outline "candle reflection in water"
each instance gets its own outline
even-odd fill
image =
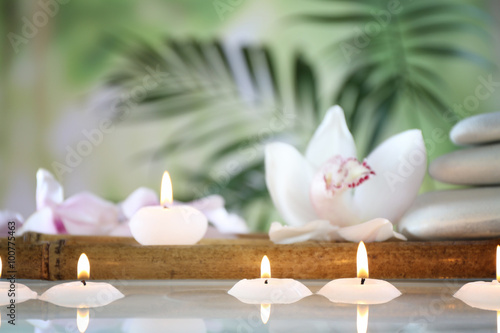
[[[261,316],[261,321],[262,319],[263,324],[267,324],[268,320],[269,322],[271,311],[271,304],[261,304],[261,308],[260,312]]]
[[[87,329],[89,325],[89,309],[87,308],[80,308],[78,309],[77,310],[77,326],[80,333],[84,333]]]
[[[357,307],[357,333],[365,333],[367,332],[368,324],[369,306],[367,305],[362,305],[358,304]]]

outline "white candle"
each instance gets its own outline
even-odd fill
[[[6,282],[0,282],[0,305],[7,305],[14,304],[14,305],[11,307],[15,309],[15,303],[20,303],[28,300],[37,298],[37,293],[33,291],[28,287],[26,285],[15,282],[15,278],[9,280]],[[1,278],[2,266],[2,261],[0,256],[0,276]],[[9,314],[9,306],[7,306],[7,311]]]
[[[248,304],[288,304],[293,303],[303,298],[312,294],[308,288],[300,282],[293,279],[287,279],[271,278],[270,262],[267,256],[264,256],[261,263],[261,278],[249,280],[245,279],[238,281],[228,292],[229,294],[237,298],[241,301]]]
[[[106,305],[111,303],[118,299],[123,298],[123,294],[109,283],[95,282],[87,282],[90,276],[90,264],[86,255],[82,254],[78,262],[78,278],[80,281],[65,283],[54,286],[49,289],[38,298],[41,300],[46,301],[63,307],[80,308],[97,307]]]
[[[470,306],[486,310],[500,311],[500,246],[497,246],[496,259],[496,277],[497,279],[490,282],[482,281],[470,282],[461,287],[454,295],[454,296]]]
[[[165,171],[162,179],[161,194],[161,206],[153,206],[143,207],[133,215],[129,223],[132,235],[141,245],[190,245],[195,244],[202,239],[207,230],[208,224],[207,217],[195,208],[188,206],[179,206],[171,207],[173,200],[172,185],[169,173]]]
[[[331,281],[318,291],[318,294],[326,297],[333,302],[355,304],[380,304],[385,303],[401,295],[401,292],[391,284],[383,280],[369,279],[368,266],[368,262],[366,248],[363,242],[359,243],[357,255],[357,278],[351,278],[339,279]]]

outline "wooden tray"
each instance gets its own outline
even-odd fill
[[[83,251],[88,255],[91,265],[91,280],[123,279],[231,279],[256,278],[260,276],[260,263],[263,255],[267,255],[271,262],[272,276],[279,278],[312,279],[328,279],[354,277],[356,273],[356,259],[357,243],[314,242],[310,241],[289,245],[277,245],[269,241],[265,235],[253,235],[237,239],[205,239],[193,246],[142,246],[131,238],[58,235],[54,236],[29,233],[15,240],[15,266],[9,268],[7,255],[9,245],[6,239],[0,239],[0,255],[3,261],[2,277],[8,277],[14,270],[17,279],[76,280],[77,260]],[[495,278],[496,266],[496,245],[500,243],[500,239],[475,241],[403,242],[367,243],[370,277],[386,279],[485,278]]]

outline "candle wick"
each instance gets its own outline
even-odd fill
[[[84,286],[86,286],[86,282],[87,281],[83,280],[81,281]]]
[[[266,278],[265,283],[266,284],[268,284],[268,280]]]
[[[361,281],[361,285],[364,285],[366,279],[364,278],[362,278]]]

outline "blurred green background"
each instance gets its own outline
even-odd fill
[[[500,4],[496,1],[420,1],[203,0],[13,1],[1,2],[0,35],[4,36],[0,50],[0,209],[19,211],[26,217],[35,209],[35,172],[41,166],[59,176],[67,196],[86,189],[112,201],[121,201],[137,187],[146,186],[157,189],[164,169],[170,170],[174,184],[174,196],[180,200],[189,200],[217,192],[225,197],[229,209],[240,213],[254,230],[266,230],[271,220],[278,219],[265,189],[262,164],[263,147],[267,141],[279,140],[291,142],[302,151],[327,108],[336,102],[343,106],[362,158],[377,144],[392,134],[411,128],[421,128],[427,141],[430,160],[456,148],[436,133],[447,133],[454,123],[465,116],[498,110],[500,95],[495,86],[487,98],[473,98],[483,80],[500,81],[498,73]],[[427,178],[421,191],[446,187]],[[115,121],[110,129],[102,130],[102,121]],[[149,74],[155,81],[144,81]]]

